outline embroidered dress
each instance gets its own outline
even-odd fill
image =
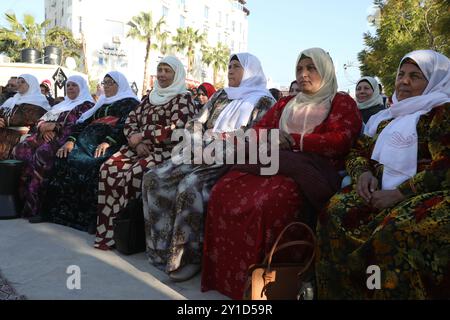
[[[0,117],[4,118],[6,123],[6,128],[0,128],[0,160],[4,160],[9,158],[12,150],[20,140],[24,133],[28,133],[28,130],[33,130],[38,121],[47,111],[40,106],[28,104],[21,104],[13,107],[11,111],[4,108],[0,108]]]
[[[169,272],[173,271],[187,264],[200,264],[203,238],[203,230],[204,216],[211,189],[216,181],[226,172],[227,167],[221,164],[203,165],[196,165],[186,164],[176,165],[169,160],[153,168],[144,176],[143,191],[144,208],[146,220],[147,253],[151,263]],[[202,124],[203,131],[214,128],[221,113],[231,102],[225,91],[221,90],[214,95],[194,120],[189,123],[186,129],[193,131],[196,122]],[[250,116],[247,128],[252,127],[274,103],[274,99],[267,97],[262,97],[257,103]],[[203,150],[207,145],[213,144],[214,140],[204,142]]]
[[[242,299],[249,266],[256,263],[261,263],[263,258],[270,250],[276,238],[285,226],[301,217],[306,220],[305,200],[302,192],[290,177],[278,175],[268,177],[237,171],[230,171],[215,184],[210,196],[205,226],[205,236],[202,266],[202,291],[215,290],[234,299]],[[303,142],[303,151],[321,156],[333,164],[336,169],[342,168],[343,161],[353,142],[360,133],[362,121],[355,103],[351,97],[339,92],[332,101],[330,113],[326,119],[310,133],[303,136],[291,134],[295,142],[292,149],[297,152]],[[293,97],[288,97],[279,101],[256,126],[256,130],[265,129],[278,129],[283,111]],[[295,162],[290,165],[295,167]],[[311,183],[311,188],[316,187]]]
[[[42,212],[50,221],[85,231],[88,229],[89,224],[95,221],[97,210],[97,195],[99,171],[100,165],[120,149],[126,141],[123,131],[125,121],[128,115],[139,103],[135,98],[126,98],[112,103],[103,105],[86,121],[75,126],[69,140],[75,141],[75,147],[66,159],[56,159],[52,176],[49,182],[46,200]],[[94,156],[97,146],[105,141],[110,145],[103,157],[95,158]]]
[[[381,211],[368,206],[357,194],[355,190],[349,187],[331,199],[325,212],[319,217],[318,234],[319,253],[316,265],[316,270],[319,299],[450,299],[450,165],[450,116],[449,111],[450,103],[435,108],[430,112],[421,116],[417,125],[418,145],[417,174],[403,183],[398,188],[407,199],[392,207]],[[355,181],[364,171],[371,170],[381,182],[383,174],[383,166],[378,166],[376,162],[369,160],[379,134],[392,120],[384,120],[378,127],[376,137],[363,136],[347,158],[347,170]],[[368,276],[366,270],[372,264],[381,268],[381,290],[369,290],[366,284]]]
[[[53,168],[53,165],[56,159],[56,151],[64,144],[71,133],[72,129],[76,122],[83,113],[91,108],[95,104],[86,101],[70,111],[62,112],[56,121],[56,127],[54,131],[56,135],[54,139],[48,143],[45,142],[40,133],[35,133],[16,146],[12,153],[12,158],[24,161],[26,165],[23,170],[21,185],[21,196],[24,200],[24,205],[23,216],[34,216],[40,212],[41,202],[45,197],[49,176]]]
[[[125,145],[101,166],[100,173],[98,199],[98,210],[97,233],[95,248],[107,249],[114,245],[113,234],[113,221],[119,212],[126,207],[130,200],[139,198],[142,190],[142,175],[150,168],[170,158],[172,149],[176,143],[171,141],[173,129],[184,129],[186,124],[197,112],[193,104],[190,94],[180,94],[168,102],[162,105],[152,105],[147,99],[135,110],[130,113],[126,121],[124,132],[126,137],[130,137],[135,134],[142,133],[146,144],[149,148],[151,153],[147,158],[139,157],[135,150]]]

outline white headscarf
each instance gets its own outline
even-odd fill
[[[230,61],[236,55],[244,70],[243,77],[239,87],[228,87],[224,89],[229,99],[233,101],[228,104],[220,114],[214,125],[213,131],[218,133],[234,131],[248,124],[251,115],[258,101],[264,96],[273,97],[267,89],[267,81],[259,59],[255,56],[249,53],[238,53],[231,56]]]
[[[396,92],[393,97],[393,105],[388,109],[381,111],[370,119],[365,128],[365,134],[372,137],[376,134],[380,122],[394,118],[378,136],[372,156],[372,159],[384,165],[382,184],[382,190],[393,190],[405,181],[414,176],[417,172],[418,141],[417,130],[417,124],[421,116],[429,112],[434,108],[450,101],[450,61],[447,57],[432,50],[419,50],[407,54],[400,63],[399,72],[404,60],[409,58],[416,62],[428,81],[428,85],[422,95],[398,101]]]
[[[132,98],[139,102],[139,100],[132,90],[130,86],[126,77],[121,73],[117,71],[112,71],[105,75],[111,77],[118,85],[118,90],[117,94],[111,97],[106,97],[104,94],[99,97],[99,99],[93,108],[90,109],[81,116],[77,123],[82,123],[88,119],[93,115],[94,115],[96,111],[106,104],[111,104],[118,101],[128,98]]]
[[[294,133],[303,135],[300,147],[302,151],[303,145],[303,136],[311,132],[326,119],[331,109],[331,105],[338,88],[334,64],[329,54],[320,48],[311,48],[300,53],[295,66],[296,68],[302,57],[306,57],[311,58],[316,68],[322,79],[320,89],[315,94],[309,95],[301,92],[287,104],[280,119],[280,129],[288,133]]]
[[[60,103],[52,107],[51,110],[46,113],[40,120],[45,121],[56,121],[61,113],[71,110],[87,101],[94,103],[95,102],[90,93],[89,88],[86,81],[83,77],[75,75],[68,78],[66,82],[66,91],[68,82],[75,83],[79,87],[80,91],[77,97],[72,100],[66,95],[65,99]]]
[[[150,103],[154,105],[161,105],[165,104],[171,100],[178,95],[182,94],[187,92],[186,85],[186,74],[184,68],[184,66],[179,59],[173,56],[168,56],[161,60],[160,64],[164,63],[168,65],[172,68],[175,73],[174,81],[169,87],[165,88],[161,88],[157,80],[155,83],[154,88],[151,92],[149,98]]]
[[[42,94],[40,90],[40,86],[37,78],[32,75],[28,74],[22,74],[17,78],[21,78],[25,80],[29,87],[26,93],[22,94],[18,93],[6,101],[5,100],[4,104],[0,107],[4,109],[6,114],[12,111],[14,106],[26,103],[29,104],[39,106],[46,110],[50,110],[50,106],[46,97]]]
[[[357,105],[360,110],[364,110],[374,106],[383,105],[383,98],[380,93],[379,86],[377,80],[372,77],[366,76],[367,77],[362,77],[357,83],[356,87],[363,81],[365,81],[369,83],[373,90],[373,93],[371,97],[366,101],[361,103],[357,101]]]

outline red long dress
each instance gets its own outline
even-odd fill
[[[242,299],[248,267],[255,263],[260,263],[273,244],[275,239],[285,226],[296,219],[296,214],[300,211],[303,200],[296,184],[292,179],[281,175],[271,176],[258,176],[237,171],[231,171],[219,180],[213,189],[209,201],[206,221],[202,265],[202,291],[215,290],[234,299]],[[338,93],[333,100],[330,114],[324,122],[315,128],[313,132],[304,136],[303,149],[306,152],[316,153],[329,158],[337,169],[343,169],[344,158],[361,131],[362,119],[354,101],[348,94]],[[291,96],[279,101],[254,128],[259,129],[278,129],[281,115]],[[301,135],[291,134],[295,141],[294,151],[299,149]]]

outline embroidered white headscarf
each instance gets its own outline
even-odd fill
[[[302,135],[300,146],[301,151],[303,148],[303,136],[311,132],[326,119],[331,109],[332,101],[337,92],[338,86],[333,61],[327,52],[320,48],[311,48],[300,53],[297,60],[295,67],[296,68],[302,57],[306,57],[311,58],[316,68],[322,79],[320,88],[316,93],[309,95],[302,92],[298,93],[296,97],[291,100],[284,109],[280,121],[280,129],[288,133],[294,133]]]
[[[394,93],[392,106],[371,117],[365,128],[364,133],[371,137],[375,136],[379,124],[385,120],[394,119],[378,136],[372,156],[372,159],[384,165],[382,184],[382,190],[392,190],[396,188],[402,183],[417,174],[418,139],[417,134],[417,124],[421,116],[429,112],[434,108],[450,101],[450,61],[446,56],[431,50],[418,50],[407,54],[400,63],[399,72],[404,60],[409,58],[415,61],[428,81],[428,84],[422,95],[413,97],[398,101],[396,92]]]
[[[40,90],[40,86],[38,80],[35,76],[28,74],[22,74],[17,78],[21,78],[25,80],[29,87],[26,93],[22,94],[18,93],[6,101],[4,103],[1,108],[5,109],[5,113],[11,112],[14,106],[26,103],[29,104],[39,106],[46,110],[50,110],[50,106],[46,97],[42,94]]]
[[[90,93],[89,88],[86,81],[83,77],[75,75],[68,78],[66,82],[66,91],[68,82],[74,83],[78,86],[80,90],[78,96],[72,100],[66,95],[65,99],[60,103],[52,107],[50,111],[49,111],[43,116],[42,116],[40,120],[45,121],[56,121],[61,113],[71,110],[87,101],[94,103],[95,102]]]
[[[170,66],[175,73],[174,81],[169,87],[165,88],[161,88],[157,80],[156,81],[153,89],[150,94],[149,99],[150,103],[154,105],[162,105],[167,103],[175,97],[180,94],[187,93],[186,84],[186,75],[185,71],[184,66],[179,59],[173,56],[167,56],[161,60],[160,64],[166,64]]]
[[[93,115],[94,115],[97,110],[106,104],[111,104],[118,101],[128,98],[132,98],[139,102],[139,100],[131,88],[126,77],[120,72],[116,71],[112,71],[105,75],[112,78],[118,85],[118,90],[117,94],[111,97],[106,97],[104,94],[99,97],[99,99],[93,108],[90,109],[81,116],[77,123],[82,123],[88,119]]]
[[[356,87],[363,81],[365,81],[369,83],[373,90],[373,94],[372,95],[369,99],[364,102],[361,102],[361,103],[357,101],[357,105],[360,110],[364,110],[375,106],[382,105],[383,103],[383,98],[380,93],[378,81],[372,77],[366,76],[360,79],[357,83]]]
[[[267,80],[260,62],[257,57],[249,53],[237,53],[230,56],[230,61],[236,55],[244,70],[244,74],[239,87],[228,87],[224,89],[229,99],[233,101],[228,104],[220,114],[214,125],[213,131],[218,133],[234,131],[248,124],[252,113],[259,100],[263,97],[272,97],[267,88]]]

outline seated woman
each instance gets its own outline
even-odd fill
[[[202,164],[177,164],[169,160],[158,166],[151,169],[144,177],[143,188],[144,214],[147,225],[147,252],[151,263],[165,269],[172,280],[177,281],[187,280],[196,274],[200,268],[203,233],[203,218],[210,191],[213,185],[226,169],[225,165],[216,162],[210,165]],[[228,75],[229,87],[217,92],[205,106],[194,120],[189,122],[186,129],[194,135],[212,131],[217,134],[203,139],[203,151],[206,146],[215,146],[216,140],[218,144],[223,133],[230,133],[242,128],[248,128],[254,125],[275,102],[266,88],[266,79],[259,60],[254,56],[248,53],[238,53],[230,58]]]
[[[113,234],[113,221],[119,212],[126,207],[129,201],[140,197],[142,189],[142,175],[150,168],[170,158],[172,149],[176,143],[171,141],[173,130],[184,129],[185,125],[198,111],[194,105],[191,95],[186,90],[184,66],[177,58],[170,56],[163,59],[157,67],[157,82],[149,97],[142,102],[139,107],[130,112],[125,124],[124,134],[128,139],[128,145],[124,145],[121,149],[101,166],[98,194],[98,208],[96,248],[107,250],[114,245]]]
[[[321,216],[317,227],[319,251],[316,267],[319,299],[449,299],[450,267],[450,139],[450,59],[432,50],[419,50],[407,54],[401,61],[397,76],[392,106],[372,117],[366,127],[365,132],[347,158],[347,168],[357,184],[334,196]],[[368,284],[375,285],[368,279],[378,268],[379,290],[369,289]],[[377,267],[368,271],[370,266]]]
[[[199,102],[199,106],[200,108],[204,106],[214,94],[216,91],[215,87],[211,84],[206,82],[200,85],[197,89],[197,98]]]
[[[66,142],[57,152],[57,159],[54,166],[53,176],[49,183],[46,200],[42,212],[45,216],[45,220],[68,226],[85,231],[90,227],[92,233],[95,232],[97,209],[97,196],[99,169],[102,163],[118,151],[126,141],[123,131],[125,121],[129,113],[138,105],[139,101],[131,89],[125,76],[118,72],[114,71],[108,73],[104,78],[103,83],[105,90],[105,94],[101,96],[95,106],[81,116]]]
[[[23,74],[17,79],[18,93],[6,101],[0,108],[0,160],[8,159],[13,148],[20,140],[22,136],[30,131],[37,123],[40,117],[44,115],[50,108],[47,99],[40,92],[39,82],[34,76],[27,74]]]
[[[41,201],[45,196],[49,175],[53,167],[56,152],[65,142],[71,133],[73,127],[80,116],[94,105],[86,80],[79,76],[70,76],[66,83],[66,90],[67,94],[64,101],[54,106],[43,116],[40,119],[37,126],[38,131],[16,146],[11,154],[14,159],[21,160],[26,164],[23,171],[22,178],[21,196],[24,200],[23,216],[27,217],[32,216],[31,222],[37,222],[42,219],[39,214],[41,206]]]
[[[345,156],[361,131],[362,121],[355,102],[349,95],[337,92],[337,83],[334,66],[331,57],[321,48],[314,48],[303,51],[299,56],[295,66],[297,80],[300,90],[299,94],[281,99],[263,118],[255,127],[260,133],[262,129],[271,130],[271,134],[279,130],[280,140],[279,168],[278,175],[267,177],[259,176],[259,166],[239,165],[218,181],[211,192],[205,226],[205,236],[202,266],[202,291],[216,290],[234,299],[242,299],[244,290],[247,272],[250,265],[261,262],[278,235],[286,225],[298,219],[297,215],[313,224],[316,217],[307,210],[306,202],[318,211],[338,189],[340,180],[337,170],[341,167]]]
[[[361,112],[364,124],[366,124],[371,117],[380,111],[385,109],[384,105],[383,98],[380,93],[379,86],[378,82],[374,78],[370,77],[363,77],[357,82],[356,91],[356,99],[358,108]]]

